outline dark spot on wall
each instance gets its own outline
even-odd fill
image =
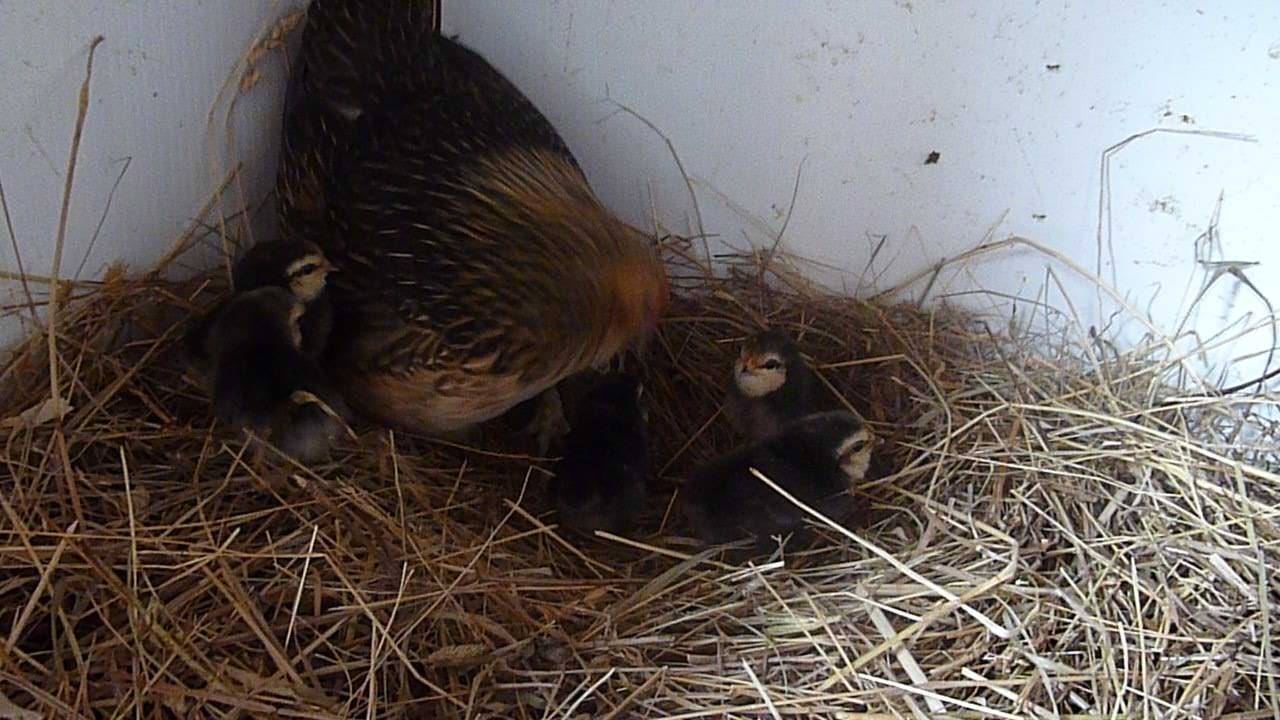
[[[925,165],[930,165],[937,164],[941,157],[939,151],[931,151],[926,158],[924,162]]]

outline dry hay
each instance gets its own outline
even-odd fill
[[[814,542],[739,566],[680,542],[675,524],[657,533],[672,486],[664,484],[653,501],[653,532],[628,540],[561,536],[541,494],[547,463],[516,454],[427,441],[366,426],[326,464],[309,470],[247,457],[244,441],[212,426],[205,398],[182,378],[173,347],[187,311],[209,300],[210,283],[162,281],[159,273],[76,286],[59,312],[57,356],[68,413],[52,404],[45,339],[33,337],[5,369],[0,417],[27,416],[6,422],[0,522],[0,717],[735,717],[926,717],[948,710],[958,717],[1271,717],[1278,711],[1271,625],[1277,617],[1277,487],[1271,430],[1243,404],[1204,398],[1160,404],[1177,393],[1161,380],[1177,362],[1150,349],[1100,357],[1101,344],[1072,344],[1070,334],[1010,340],[967,315],[822,296],[802,287],[780,262],[738,257],[725,277],[709,277],[671,246],[681,278],[674,310],[644,360],[664,481],[734,441],[719,410],[733,342],[762,318],[791,330],[834,388],[887,439],[864,498],[877,512],[857,533],[826,526]]]

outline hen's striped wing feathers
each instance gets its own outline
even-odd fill
[[[438,34],[431,4],[409,0],[314,0],[308,14],[300,62],[291,90],[278,185],[284,234],[312,238],[340,270],[331,280],[340,314],[333,335],[346,337],[347,362],[365,372],[361,382],[386,385],[376,392],[406,403],[408,411],[427,403],[425,425],[484,414],[527,398],[570,373],[619,350],[665,300],[665,283],[642,236],[610,215],[596,199],[575,159],[549,122],[519,90],[476,53]]]

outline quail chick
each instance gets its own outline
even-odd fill
[[[205,343],[214,357],[213,382],[214,411],[218,419],[237,428],[248,429],[268,438],[281,450],[305,463],[323,459],[337,433],[344,427],[345,405],[333,390],[321,368],[301,351],[301,331],[298,324],[305,304],[288,291],[272,285],[233,295],[212,323]]]
[[[211,333],[221,313],[227,306],[227,300],[223,299],[209,309],[194,316],[190,325],[181,340],[181,356],[184,363],[205,386],[211,383],[216,355],[215,349],[211,343]]]
[[[626,532],[633,526],[646,498],[650,465],[647,431],[647,413],[642,403],[643,386],[633,374],[612,373],[602,377],[585,395],[573,416],[572,428],[566,436],[564,454],[554,467],[555,476],[549,486],[562,526],[587,534],[598,529],[616,534]]]
[[[299,320],[303,352],[311,358],[318,357],[327,342],[332,323],[332,308],[326,278],[333,268],[316,245],[306,241],[282,241],[257,243],[244,253],[232,268],[232,294],[272,286],[288,290],[303,303],[303,313]],[[208,380],[212,374],[215,356],[210,337],[211,330],[232,298],[228,297],[221,300],[210,309],[195,317],[183,338],[182,345],[186,362],[198,377]]]
[[[234,292],[243,292],[267,286],[274,286],[287,289],[304,304],[304,311],[299,321],[302,338],[301,350],[309,357],[319,357],[328,340],[331,329],[333,311],[327,279],[333,268],[319,247],[307,240],[278,240],[258,243],[249,248],[234,265],[232,271],[232,283]]]
[[[668,301],[667,273],[651,239],[615,216],[595,195],[577,161],[545,116],[510,82],[478,54],[439,34],[433,3],[384,0],[315,0],[310,4],[286,103],[277,191],[283,237],[313,239],[338,270],[333,279],[335,324],[327,360],[353,408],[375,420],[427,436],[454,433],[484,422],[643,341],[657,323]],[[554,402],[547,401],[545,416],[554,421]]]
[[[868,471],[873,441],[870,431],[856,415],[845,411],[833,411],[810,415],[782,426],[776,433],[728,453],[699,468],[679,492],[682,513],[697,536],[711,545],[755,537],[759,549],[766,548],[770,537],[799,529],[807,513],[754,476],[749,469],[754,468],[801,502],[835,520],[853,510],[851,491]]]
[[[745,341],[735,362],[727,407],[730,420],[749,440],[758,440],[778,430],[782,425],[816,411],[818,382],[815,373],[807,364],[792,340],[785,332],[774,329],[755,334]]]

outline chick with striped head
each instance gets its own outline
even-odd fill
[[[279,240],[259,243],[251,247],[232,265],[232,292],[208,310],[195,316],[182,342],[186,363],[202,381],[210,380],[216,353],[211,338],[212,329],[233,299],[239,294],[265,287],[276,287],[290,292],[300,303],[299,329],[301,333],[300,348],[308,358],[319,359],[328,340],[332,324],[332,309],[327,279],[333,268],[317,245],[304,240]]]
[[[496,417],[520,403],[555,391],[556,384],[642,342],[657,324],[668,300],[666,270],[650,238],[611,213],[595,195],[575,158],[543,114],[483,57],[437,32],[438,6],[389,0],[312,0],[287,101],[278,191],[284,236],[313,239],[334,264],[335,324],[328,357],[351,405],[373,419],[423,435],[457,434]],[[553,415],[560,403],[544,402],[545,415]]]
[[[237,429],[249,430],[275,444],[278,449],[302,462],[314,462],[326,458],[330,445],[345,426],[346,407],[318,364],[302,352],[302,333],[299,323],[305,311],[304,303],[288,291],[275,286],[266,286],[233,295],[210,326],[206,341],[213,358],[212,399],[217,419]]]
[[[852,494],[868,472],[875,439],[863,420],[845,410],[812,414],[787,423],[772,434],[723,455],[697,469],[679,491],[681,513],[697,537],[710,545],[754,538],[757,550],[767,550],[772,537],[799,531],[808,513],[757,478],[750,470],[755,469],[804,504],[838,522],[857,510]]]
[[[745,341],[735,362],[726,410],[732,424],[749,439],[758,440],[775,432],[785,424],[817,411],[818,378],[788,334],[780,330],[772,329],[753,334]]]
[[[234,265],[232,271],[233,291],[239,293],[270,286],[287,289],[302,303],[303,309],[299,324],[302,335],[301,350],[310,357],[315,358],[320,356],[328,340],[332,322],[332,309],[327,278],[334,268],[319,247],[310,241],[299,239],[286,240],[282,239],[258,243],[249,248]]]

